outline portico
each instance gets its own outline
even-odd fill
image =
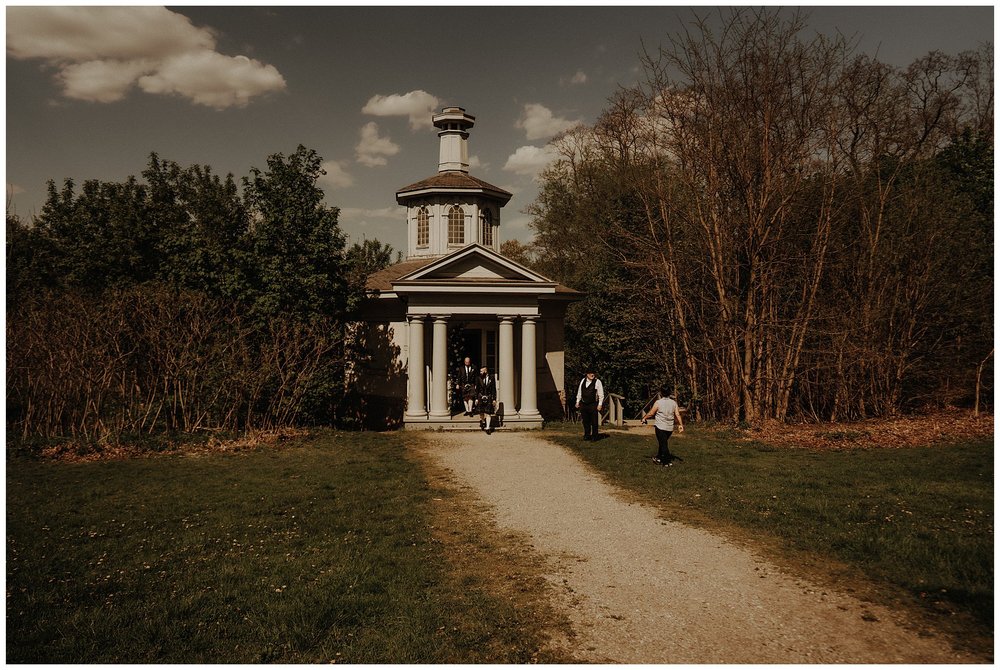
[[[447,357],[448,315],[416,315],[407,315],[410,355],[407,362],[408,394],[404,422],[409,427],[438,428],[467,427],[461,424],[474,422],[453,413],[450,399],[449,368]],[[537,346],[535,325],[539,315],[522,315],[498,316],[495,322],[498,332],[499,368],[490,372],[497,378],[498,401],[505,407],[505,423],[523,427],[541,427],[542,419],[537,400],[536,350]],[[515,322],[519,324],[521,335],[520,385],[515,374],[515,357],[514,336]],[[423,355],[425,332],[428,328],[433,333],[430,349],[434,352],[431,367],[425,367]],[[487,319],[486,315],[472,315],[477,323]]]
[[[477,368],[485,365],[497,380],[498,402],[503,403],[505,423],[522,427],[540,427],[544,417],[539,408],[539,378],[552,413],[554,392],[561,411],[562,365],[562,320],[567,303],[575,297],[571,291],[479,245],[471,245],[391,280],[386,270],[379,278],[392,288],[379,296],[405,303],[406,351],[407,400],[403,420],[407,427],[451,427],[463,423],[460,411],[454,415],[449,376],[462,358],[469,356]]]

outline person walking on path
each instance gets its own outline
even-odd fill
[[[488,368],[484,365],[480,371],[480,376],[478,380],[477,391],[479,398],[480,423],[481,429],[484,429],[488,435],[492,433],[491,421],[497,394],[496,380],[488,373]]]
[[[656,463],[665,466],[671,466],[675,457],[669,452],[668,443],[676,422],[677,432],[683,432],[684,428],[679,407],[671,395],[673,390],[668,385],[660,388],[661,397],[653,405],[649,411],[642,419],[642,423],[646,424],[648,419],[655,416],[654,423],[654,429],[658,445],[658,453],[652,460]]]
[[[455,378],[456,389],[462,397],[465,409],[464,415],[468,416],[473,416],[473,407],[476,396],[477,376],[470,357],[466,356],[461,367],[457,371]]]
[[[603,384],[597,377],[592,365],[588,365],[585,371],[585,376],[580,382],[577,393],[576,408],[580,410],[584,433],[583,437],[584,441],[598,441],[599,413],[603,407],[604,393]]]

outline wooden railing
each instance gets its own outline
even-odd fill
[[[641,419],[649,410],[652,406],[661,396],[657,393],[650,397],[642,407],[636,415],[635,418],[637,420]]]
[[[616,426],[622,426],[624,423],[624,397],[618,394],[610,393],[608,397],[607,409],[601,413],[600,422],[602,424],[606,421]]]
[[[617,394],[611,393],[607,397],[606,407],[598,414],[599,424],[603,425],[606,422],[616,426],[621,426],[625,424],[624,409],[624,405],[625,397]],[[566,415],[567,419],[575,423],[580,421],[580,412],[571,401],[566,407]]]

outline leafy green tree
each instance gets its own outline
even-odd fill
[[[67,179],[59,191],[51,180],[48,185],[48,198],[34,224],[39,235],[46,238],[52,251],[52,274],[62,285],[98,294],[106,288],[144,282],[156,276],[160,261],[158,254],[158,232],[149,215],[145,186],[131,177],[122,183],[87,180],[77,194],[74,180]]]
[[[533,254],[533,245],[524,243],[514,239],[503,240],[500,249],[500,253],[505,257],[527,267],[532,267],[536,260]]]
[[[49,238],[42,234],[38,227],[30,224],[14,214],[8,214],[6,220],[6,293],[9,303],[18,301],[40,290],[50,289],[58,285],[58,278],[54,270],[57,259],[57,250]]]
[[[564,139],[563,149],[575,152],[571,159],[559,162],[545,172],[539,196],[530,208],[536,237],[530,248],[514,247],[511,251],[519,255],[525,264],[584,293],[582,300],[569,307],[566,317],[566,358],[568,397],[576,392],[576,385],[587,365],[595,364],[607,391],[625,395],[627,411],[636,411],[654,390],[665,381],[678,382],[676,365],[663,344],[669,336],[662,310],[650,310],[648,295],[655,281],[630,261],[632,257],[615,231],[625,227],[638,228],[642,206],[636,197],[634,184],[600,156],[585,138],[571,135]]]
[[[376,239],[365,239],[360,243],[354,242],[347,250],[345,254],[345,263],[347,270],[347,279],[350,290],[349,310],[353,312],[360,304],[364,297],[365,285],[368,278],[374,273],[402,260],[402,252],[394,250],[391,245],[382,243]]]
[[[52,181],[43,211],[30,225],[8,214],[7,224],[8,295],[22,308],[8,316],[8,336],[24,345],[11,354],[12,369],[30,373],[14,380],[12,397],[20,398],[15,413],[27,433],[61,431],[60,416],[77,416],[72,430],[84,435],[120,434],[139,419],[143,431],[152,428],[196,430],[202,427],[273,427],[298,422],[326,423],[334,420],[343,390],[343,331],[351,281],[336,209],[325,205],[317,180],[322,173],[320,157],[301,146],[292,156],[271,155],[265,171],[253,169],[241,196],[232,175],[220,179],[208,166],[182,167],[153,153],[141,180],[131,176],[121,183],[89,180],[79,189],[71,178],[58,189]],[[368,245],[356,263],[358,272],[383,262],[392,249]],[[45,400],[45,389],[66,402],[55,405]],[[57,411],[46,419],[38,413],[42,407]],[[86,395],[63,392],[88,387]],[[69,366],[58,363],[62,359],[78,361]]]
[[[287,157],[279,153],[268,157],[266,172],[253,167],[250,176],[243,179],[245,206],[249,217],[247,302],[253,314],[261,318],[279,315],[307,320],[327,316],[342,317],[348,304],[348,289],[344,253],[347,240],[338,226],[338,209],[324,204],[324,193],[316,183],[323,173],[319,154],[300,145],[296,152]]]
[[[973,402],[977,391],[976,370],[985,367],[984,379],[979,380],[989,392],[984,400],[992,406],[993,365],[985,366],[993,349],[994,333],[993,329],[994,191],[994,168],[992,136],[964,129],[954,141],[935,157],[935,167],[941,182],[936,190],[944,210],[943,221],[953,224],[944,237],[945,249],[937,250],[945,258],[940,271],[951,291],[939,301],[941,309],[937,311],[943,336],[937,356],[927,356],[925,360],[933,365],[926,375],[936,381],[935,388],[944,400],[964,404]]]
[[[247,262],[244,241],[248,234],[248,217],[232,174],[222,179],[207,166],[194,165],[185,169],[172,161],[162,160],[154,152],[143,175],[148,185],[148,210],[153,226],[160,231],[159,248],[162,260],[156,277],[174,287],[199,290],[216,297],[235,298],[246,292],[245,266]]]

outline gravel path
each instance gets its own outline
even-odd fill
[[[953,651],[944,639],[918,635],[895,613],[842,594],[831,593],[792,576],[717,535],[664,519],[652,508],[628,502],[569,451],[526,433],[500,431],[489,437],[481,433],[427,433],[428,453],[493,508],[496,525],[527,534],[534,548],[551,558],[552,574],[545,576],[557,587],[577,635],[569,652],[581,662],[642,663],[952,663],[977,661]]]

